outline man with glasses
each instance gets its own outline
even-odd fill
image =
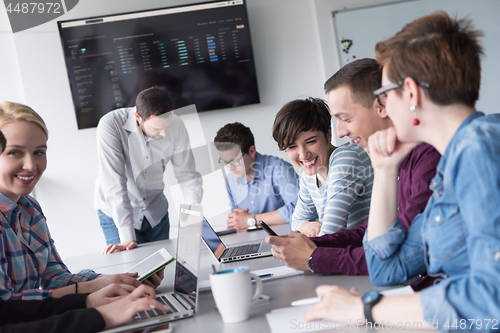
[[[232,123],[224,126],[217,133],[214,143],[220,155],[219,164],[227,168],[229,172],[226,178],[226,185],[232,210],[228,217],[227,228],[244,229],[257,226],[257,221],[261,220],[269,224],[281,224],[290,222],[297,200],[299,190],[298,177],[292,165],[277,157],[259,154],[256,149],[253,135],[249,128],[240,123]]]

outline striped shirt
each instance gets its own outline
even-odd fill
[[[77,274],[71,274],[62,261],[55,247],[47,226],[45,218],[38,203],[32,198],[27,196],[21,196],[17,204],[0,193],[0,250],[2,251],[0,261],[0,299],[41,299],[51,296],[52,289],[94,279],[99,275],[91,270],[84,270]]]
[[[352,141],[336,148],[331,155],[329,161],[329,168],[326,183],[318,188],[316,175],[301,174],[299,197],[292,219],[292,230],[298,230],[303,223],[314,221],[322,223],[320,235],[331,233],[344,229],[354,227],[365,222],[368,218],[373,181],[373,171],[370,159],[366,151]]]

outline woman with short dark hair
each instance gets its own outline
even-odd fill
[[[303,171],[300,182],[299,197],[292,218],[292,230],[297,230],[310,237],[322,235],[357,226],[365,222],[369,212],[373,175],[369,156],[361,147],[352,142],[335,148],[331,143],[331,115],[325,102],[321,99],[309,98],[304,100],[294,100],[283,106],[276,116],[273,128],[273,136],[280,149],[286,151],[291,161]]]

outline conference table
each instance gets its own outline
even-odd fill
[[[253,306],[251,319],[240,323],[230,324],[224,323],[217,309],[211,291],[206,291],[199,293],[198,311],[194,317],[184,319],[172,322],[173,332],[202,332],[206,333],[225,332],[251,333],[272,332],[265,316],[270,310],[288,307],[292,301],[315,296],[315,288],[320,285],[326,284],[330,285],[335,284],[347,289],[355,286],[361,294],[373,289],[384,290],[388,287],[376,287],[370,281],[368,276],[351,276],[337,275],[329,276],[306,273],[300,275],[267,281],[263,280],[263,294],[270,296],[270,301]],[[89,268],[104,274],[122,273],[137,263],[161,248],[166,248],[174,257],[176,252],[176,239],[168,240],[142,244],[133,250],[104,255],[100,253],[90,254],[69,258],[64,261],[72,272],[77,272],[82,269]],[[253,271],[282,266],[282,263],[271,256],[230,263],[220,264],[204,244],[201,244],[199,281],[207,280],[214,264],[218,270],[241,266],[248,266]],[[263,240],[267,234],[262,230],[248,232],[244,230],[233,234],[221,236],[222,241],[227,245],[250,243]],[[168,265],[165,270],[165,277],[162,283],[157,289],[158,293],[173,291],[175,265]],[[281,235],[287,234],[290,230],[290,226],[286,224],[273,226],[274,230]],[[349,328],[350,331],[370,331],[365,327]],[[303,322],[303,318],[296,318],[296,322],[294,327],[298,327],[296,323]],[[390,331],[387,329],[379,329],[376,331]],[[334,328],[329,331],[339,331]]]

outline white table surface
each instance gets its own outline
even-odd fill
[[[271,296],[270,302],[254,306],[252,310],[252,317],[245,322],[234,324],[224,324],[216,308],[212,295],[210,291],[200,293],[198,311],[194,317],[173,322],[173,332],[226,332],[251,333],[270,332],[270,328],[264,315],[274,309],[288,307],[292,301],[315,296],[315,287],[324,284],[335,284],[347,289],[354,287],[363,293],[372,289],[382,290],[387,288],[374,286],[370,281],[368,276],[345,276],[341,275],[325,276],[307,273],[306,274],[264,282],[263,294]],[[176,252],[176,239],[167,240],[140,245],[137,249],[106,255],[98,253],[69,258],[64,261],[73,273],[85,268],[90,268],[100,273],[109,274],[123,272],[162,247],[166,248],[174,257]],[[258,258],[232,263],[220,264],[203,243],[200,259],[200,280],[208,279],[212,264],[218,269],[240,266],[249,266],[251,271],[267,268],[281,266],[281,262],[271,257]],[[220,237],[226,245],[245,243],[264,240],[266,233],[262,230],[249,232],[243,231],[235,234],[225,235]],[[173,280],[175,265],[169,265],[165,270],[165,277],[161,285],[156,291],[160,293],[173,290]],[[287,225],[272,226],[279,235],[287,234],[291,228]],[[363,327],[353,330],[366,332],[371,330]],[[338,331],[338,328],[329,331]]]

